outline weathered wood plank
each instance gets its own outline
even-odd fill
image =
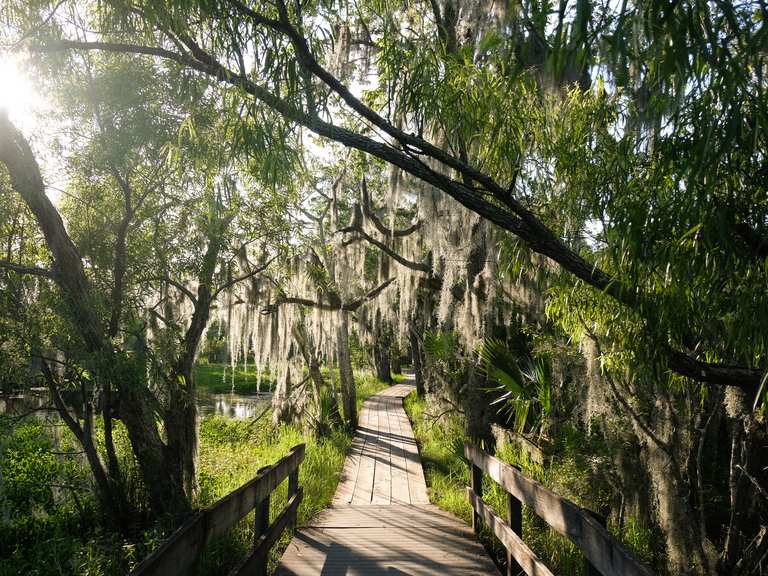
[[[188,521],[174,532],[172,536],[157,548],[151,555],[146,558],[131,572],[131,576],[156,576],[180,574],[185,574],[189,572],[196,562],[200,551],[205,544],[205,528],[203,518],[207,512],[203,510],[198,512]]]
[[[471,488],[467,487],[468,498],[474,510],[501,542],[520,567],[530,576],[554,576],[553,574],[513,530],[510,526],[494,513],[476,493]]]
[[[351,448],[344,465],[337,490],[333,501],[335,504],[346,503],[351,503],[358,474],[363,451],[366,443],[366,436],[362,435],[358,432],[354,436]],[[359,419],[359,425],[364,428],[367,427],[370,410],[370,402],[365,402],[362,407]]]
[[[390,428],[392,435],[392,455],[391,459],[392,475],[392,503],[411,503],[408,479],[406,459],[402,438],[403,431],[397,413],[398,407],[395,403],[388,405],[388,417],[390,424]],[[400,405],[399,409],[403,410]]]
[[[652,572],[642,564],[627,550],[595,519],[574,503],[559,496],[539,483],[527,477],[513,467],[486,453],[474,444],[466,443],[464,450],[465,457],[480,468],[506,490],[531,509],[554,529],[571,540],[579,548],[583,551],[585,557],[605,576],[652,576]]]
[[[398,574],[413,576],[498,576],[498,571],[481,545],[474,540],[470,529],[466,524],[431,505],[419,506],[393,504],[377,506],[335,506],[321,514],[321,526],[304,527],[289,545],[275,574],[281,576],[390,576]]]
[[[208,519],[208,527],[207,540],[221,536],[241,518],[254,508],[256,504],[270,494],[292,472],[298,468],[305,455],[305,446],[302,444],[293,448],[290,454],[252,480],[220,500],[207,509]]]
[[[381,403],[378,413],[378,448],[376,452],[376,464],[374,472],[373,487],[372,504],[389,504],[391,499],[391,484],[392,480],[391,469],[391,435],[389,421],[388,407],[391,402],[390,397],[381,397]]]
[[[361,455],[361,459],[359,469],[354,488],[352,504],[369,504],[372,498],[373,484],[373,479],[375,467],[375,461],[374,452],[377,446],[378,424],[378,406],[375,405],[372,397],[369,417],[368,415],[367,425],[361,426],[359,433],[365,437],[365,446]]]

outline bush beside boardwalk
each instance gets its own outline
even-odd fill
[[[471,524],[472,509],[466,497],[466,488],[470,483],[469,466],[463,456],[465,436],[463,417],[457,413],[444,414],[438,418],[442,411],[429,406],[429,401],[419,397],[413,392],[405,400],[405,408],[412,423],[424,469],[431,502]],[[601,482],[595,482],[594,464],[579,456],[591,439],[577,438],[575,430],[571,436],[565,434],[556,441],[557,456],[549,465],[543,466],[534,462],[522,451],[507,443],[496,451],[496,457],[520,468],[526,474],[565,497],[584,507],[594,510],[603,509]],[[524,507],[523,520],[524,540],[555,574],[566,576],[581,576],[584,572],[581,552],[564,537],[554,532],[540,519]],[[657,574],[666,574],[660,536],[645,528],[629,517],[620,530],[609,518],[609,529],[646,564],[653,567]],[[489,478],[485,476],[483,486],[484,498],[502,517],[506,508],[506,493]],[[485,529],[481,539],[497,563],[504,568],[506,560],[504,547]],[[576,445],[580,445],[581,451],[574,450]]]
[[[126,537],[112,531],[110,524],[99,519],[89,488],[88,472],[66,427],[31,420],[11,427],[12,417],[0,415],[0,576],[72,574],[87,576],[124,575],[162,541],[167,534],[160,528],[138,530]],[[293,445],[307,443],[306,457],[300,471],[305,497],[299,510],[299,522],[306,521],[331,502],[352,436],[344,431],[333,431],[326,438],[315,439],[290,426],[275,426],[267,416],[256,422],[211,416],[202,419],[200,431],[199,506],[207,506],[252,478],[258,469],[274,462],[287,453]],[[203,559],[204,574],[220,574],[237,561],[252,543],[252,513],[233,529],[228,539],[209,546]],[[367,375],[357,378],[360,401],[388,386]],[[117,423],[116,444],[122,459],[131,459],[131,454],[123,428]],[[273,514],[283,508],[286,497],[285,483],[272,495]],[[129,478],[135,497],[140,500],[141,488],[135,478]],[[276,559],[288,542],[287,534],[272,553]]]

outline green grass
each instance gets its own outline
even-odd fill
[[[195,366],[195,382],[199,391],[204,393],[221,394],[232,392],[245,395],[257,393],[257,374],[254,366],[249,366],[248,370],[244,371],[241,364],[237,365],[234,372],[234,391],[232,379],[232,367],[228,364],[208,364],[202,363]],[[264,392],[272,389],[273,385],[269,378],[269,373],[265,370],[261,377],[261,385],[260,390]]]
[[[464,428],[462,418],[457,415],[448,415],[435,422],[428,413],[426,401],[417,397],[415,391],[405,399],[405,408],[412,422],[418,444],[432,503],[470,523],[472,511],[466,497],[465,487],[470,483],[468,464],[463,457]],[[595,494],[585,464],[569,453],[562,454],[556,465],[545,468],[531,461],[526,454],[508,445],[498,450],[496,456],[502,460],[519,467],[525,474],[582,506],[599,510],[602,493]],[[554,531],[528,509],[524,507],[523,522],[524,540],[554,573],[566,576],[579,576],[584,574],[582,553],[567,539]],[[643,561],[658,567],[659,562],[653,562],[649,531],[630,519],[617,537]],[[502,518],[506,509],[506,493],[486,475],[483,481],[483,498]],[[505,548],[485,529],[480,538],[494,559],[506,574]],[[609,524],[609,529],[616,527]]]
[[[221,417],[209,417],[202,422],[200,460],[200,506],[207,506],[253,478],[259,468],[272,464],[287,454],[294,445],[306,443],[306,457],[300,468],[300,483],[304,491],[304,498],[299,508],[298,517],[299,524],[305,523],[331,502],[350,442],[350,436],[338,431],[325,438],[318,439],[304,436],[297,428],[289,426],[275,426],[266,419],[253,426],[247,421],[228,420]],[[224,574],[248,553],[253,541],[253,513],[250,513],[234,527],[228,537],[207,547],[202,560],[203,574]],[[287,498],[287,482],[285,481],[272,493],[270,509],[273,520],[284,508]],[[271,564],[275,563],[291,539],[287,532],[271,553]]]
[[[372,373],[362,373],[355,376],[357,395],[357,412],[359,414],[364,401],[371,396],[384,390],[390,386],[390,384],[382,382],[376,378]]]
[[[0,444],[4,445],[0,459],[4,482],[0,495],[0,513],[11,507],[11,523],[4,523],[0,514],[0,576],[23,574],[46,576],[56,574],[94,576],[126,574],[168,535],[157,529],[151,529],[130,538],[120,536],[101,524],[88,488],[89,474],[77,457],[58,458],[52,455],[51,431],[36,422],[17,424],[10,428],[11,420],[0,418]],[[300,481],[305,497],[299,509],[299,523],[305,523],[331,502],[351,439],[350,434],[334,430],[325,438],[315,438],[292,426],[275,426],[268,417],[255,422],[210,416],[201,420],[199,466],[199,507],[208,506],[254,477],[258,469],[277,461],[299,443],[306,443],[306,457],[300,469]],[[253,541],[253,512],[233,527],[228,536],[208,546],[202,558],[203,574],[224,574],[249,551]],[[358,402],[388,386],[369,375],[356,375]],[[115,433],[119,459],[125,464],[133,461],[124,427],[117,421]],[[284,509],[287,495],[287,482],[283,482],[271,496],[271,513],[273,518]],[[67,430],[59,428],[62,439],[56,450],[76,452],[77,448]],[[292,537],[287,532],[272,552],[270,561],[273,566]],[[72,500],[70,490],[50,488],[51,484],[77,484],[78,505]],[[215,365],[207,373],[215,373]],[[133,483],[138,482],[132,472]]]

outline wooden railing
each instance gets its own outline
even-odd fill
[[[539,483],[527,477],[514,467],[503,462],[487,453],[476,445],[467,443],[464,447],[464,454],[471,466],[471,487],[467,488],[468,498],[474,510],[472,524],[476,533],[480,531],[481,521],[485,523],[506,548],[508,557],[508,576],[515,576],[522,572],[530,576],[552,576],[552,573],[523,541],[522,524],[522,504],[526,505],[556,531],[570,539],[583,553],[585,561],[585,573],[591,576],[653,576],[652,572],[642,564],[607,531],[602,520],[593,513],[559,496]],[[482,498],[482,481],[484,473],[488,475],[507,492],[506,521],[497,515]]]
[[[258,471],[257,476],[208,508],[198,511],[194,516],[171,535],[162,545],[136,567],[131,576],[170,576],[194,574],[199,570],[200,554],[207,543],[223,535],[239,520],[255,508],[255,527],[254,546],[250,554],[230,572],[230,576],[250,574],[266,575],[268,552],[288,526],[295,527],[298,507],[303,497],[303,491],[299,484],[299,466],[305,457],[305,445],[301,444],[291,449],[290,453],[274,464]],[[270,495],[287,476],[288,480],[288,500],[284,509],[270,526],[269,519]]]

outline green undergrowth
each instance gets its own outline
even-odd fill
[[[384,390],[390,386],[390,384],[382,382],[376,378],[376,376],[370,373],[363,373],[357,376],[356,376],[357,398],[357,411],[359,415],[363,403],[367,398]]]
[[[472,510],[466,495],[466,488],[470,483],[469,466],[463,457],[464,427],[462,417],[456,414],[445,415],[436,420],[424,399],[420,398],[413,392],[405,399],[405,407],[413,425],[423,464],[431,502],[471,524]],[[518,467],[527,475],[581,506],[594,510],[601,510],[605,495],[591,485],[588,465],[566,451],[546,467],[533,462],[526,454],[508,444],[498,449],[495,456]],[[523,511],[523,537],[526,543],[554,573],[564,576],[581,576],[584,572],[583,555],[569,540],[552,530],[545,522],[524,506]],[[652,563],[651,532],[629,519],[620,532],[609,522],[608,528],[645,563]],[[503,518],[506,508],[506,493],[486,475],[483,481],[483,499]],[[481,539],[496,563],[506,574],[506,560],[504,547],[484,528]]]
[[[401,383],[407,380],[408,380],[408,375],[407,375],[403,373],[397,374],[393,373],[392,376],[393,380],[395,384]]]
[[[0,416],[0,576],[25,575],[38,576],[59,575],[108,576],[126,574],[163,541],[167,533],[158,528],[144,530],[127,537],[119,534],[99,517],[90,488],[89,473],[77,446],[67,429],[58,423],[48,424],[32,420],[20,422]],[[304,433],[298,427],[273,424],[268,416],[255,421],[230,419],[219,416],[208,416],[201,420],[200,435],[198,507],[208,506],[254,477],[259,468],[275,463],[299,443],[306,443],[306,457],[300,468],[300,481],[304,497],[298,512],[299,525],[305,523],[331,502],[351,439],[349,432],[334,429],[320,439]],[[233,528],[227,536],[207,546],[201,562],[202,575],[224,574],[247,554],[253,543],[253,512]],[[135,501],[144,500],[124,427],[116,420],[115,437],[119,460],[130,473],[128,479]],[[369,374],[356,376],[358,403],[388,386]],[[272,495],[270,508],[273,519],[285,508],[288,482],[283,482]],[[273,566],[291,539],[287,532],[272,551],[270,561]],[[102,440],[100,426],[96,440]]]
[[[206,507],[251,479],[259,468],[272,464],[290,452],[291,447],[301,443],[306,443],[306,457],[300,468],[300,482],[304,496],[298,512],[299,525],[305,523],[331,502],[350,442],[349,435],[339,431],[332,432],[328,437],[320,439],[305,436],[296,428],[288,426],[275,426],[268,421],[262,420],[255,426],[246,421],[229,420],[221,417],[212,417],[204,419],[201,428],[200,473],[200,504]],[[224,574],[247,554],[253,543],[253,513],[250,513],[235,526],[227,537],[208,546],[202,560],[202,574]],[[270,510],[273,521],[285,507],[287,499],[287,481],[284,481],[271,495]],[[291,537],[287,532],[271,553],[271,564],[279,558]]]

